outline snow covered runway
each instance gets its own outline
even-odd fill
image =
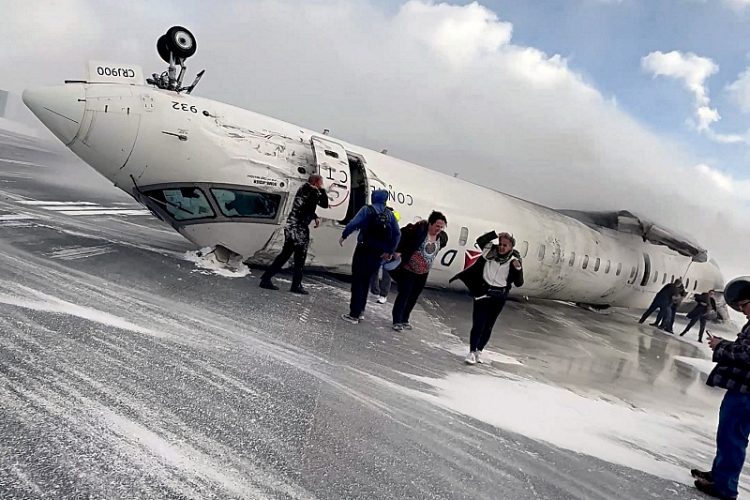
[[[461,295],[427,291],[414,315],[415,330],[396,334],[389,327],[390,305],[368,304],[366,321],[355,327],[338,319],[348,298],[347,285],[325,275],[309,276],[310,297],[258,289],[258,271],[219,275],[204,266],[189,243],[142,209],[83,165],[45,151],[15,147],[12,138],[0,138],[0,181],[0,212],[0,498],[412,498],[416,499],[581,498],[702,498],[689,485],[688,467],[710,465],[720,392],[704,387],[706,348],[693,342],[678,341],[636,324],[630,313],[596,314],[559,303],[510,304],[496,329],[487,366],[462,365],[471,314],[469,301]],[[83,213],[86,206],[106,207],[84,215],[50,208],[70,203]]]

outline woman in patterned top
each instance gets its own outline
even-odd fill
[[[444,230],[447,224],[446,218],[441,212],[433,211],[427,221],[423,220],[413,224],[409,224],[401,230],[401,239],[395,255],[401,259],[401,265],[391,273],[398,284],[398,292],[393,309],[393,329],[399,331],[412,328],[409,319],[411,313],[425,285],[431,267],[439,251],[447,245],[448,237]]]

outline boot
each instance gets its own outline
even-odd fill
[[[296,285],[298,286],[294,286],[289,290],[293,293],[299,294],[302,295],[307,295],[310,293],[301,286],[303,285]]]
[[[734,500],[738,497],[734,496],[726,496],[721,494],[716,488],[714,483],[701,478],[695,479],[695,485],[698,490],[710,496],[724,500]]]
[[[279,287],[273,284],[273,282],[269,279],[261,279],[259,286],[261,288],[271,290],[279,290]]]
[[[691,469],[691,475],[695,478],[702,479],[709,482],[713,482],[713,479],[711,471],[702,471],[698,469]]]

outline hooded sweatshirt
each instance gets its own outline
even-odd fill
[[[371,196],[371,205],[363,207],[347,225],[342,232],[342,237],[345,239],[356,230],[359,230],[358,239],[358,243],[364,244],[382,253],[393,253],[397,246],[400,236],[400,230],[392,211],[387,210],[385,203],[388,201],[388,191],[384,190],[374,190]],[[390,226],[390,236],[384,241],[374,241],[366,240],[367,230],[370,224],[375,222],[378,215],[384,212],[388,214]]]

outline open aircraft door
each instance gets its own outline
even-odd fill
[[[329,209],[318,208],[316,212],[319,217],[336,220],[343,220],[346,216],[351,195],[351,180],[350,169],[347,154],[342,145],[319,136],[312,136],[311,143],[316,165],[316,170],[323,178],[324,184],[329,200]]]

